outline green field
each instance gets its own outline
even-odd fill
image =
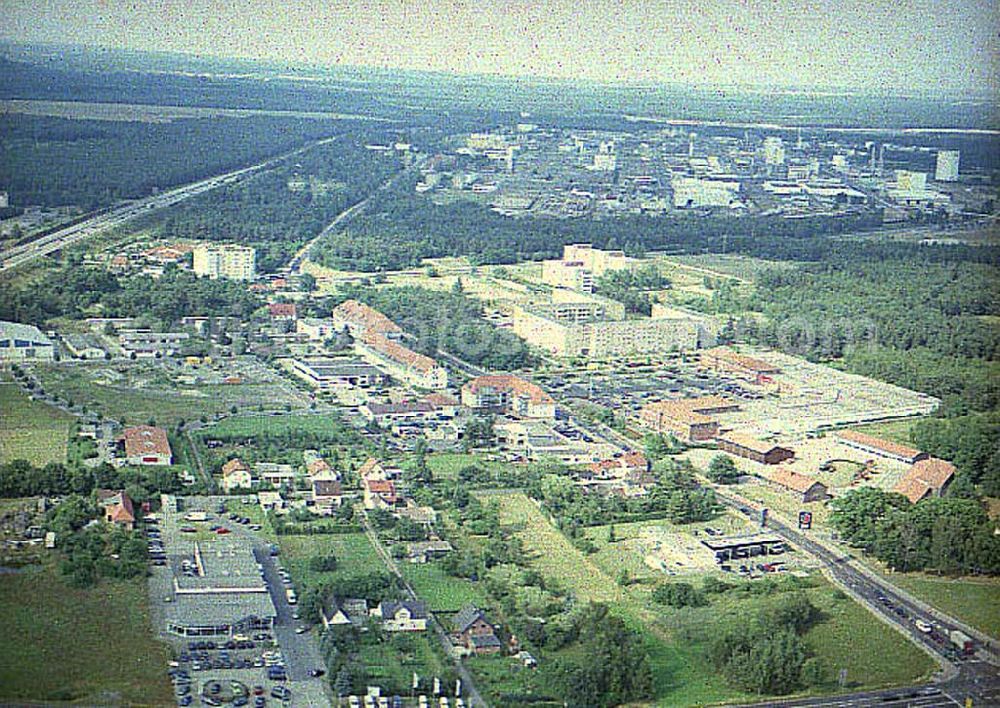
[[[281,562],[289,571],[296,581],[309,585],[384,569],[364,532],[344,534],[284,535],[277,537],[281,550]],[[339,561],[336,571],[315,572],[308,567],[308,561],[311,557],[333,553]]]
[[[264,432],[271,434],[279,434],[289,431],[294,431],[323,433],[335,428],[341,428],[345,425],[338,415],[308,414],[290,414],[273,416],[243,415],[231,417],[205,428],[202,437],[209,437],[216,435],[245,435],[250,436]]]
[[[8,462],[14,459],[25,459],[33,464],[41,466],[50,462],[66,462],[68,438],[73,417],[46,404],[32,400],[15,384],[4,381],[0,385],[0,462]]]
[[[623,543],[607,543],[607,527],[587,530],[599,548],[596,554],[586,557],[550,524],[540,509],[522,493],[491,497],[499,502],[501,521],[521,538],[535,568],[570,591],[580,600],[605,602],[613,606],[633,629],[644,635],[654,674],[655,705],[680,706],[753,699],[727,686],[705,657],[705,649],[712,636],[705,635],[720,617],[736,622],[751,615],[766,598],[730,593],[715,597],[709,607],[674,610],[650,602],[648,583],[634,584],[625,589],[616,584],[614,571],[624,562],[627,567],[638,569]],[[931,673],[935,665],[929,658],[853,602],[834,593],[832,587],[816,573],[805,582],[805,591],[827,619],[806,633],[805,640],[832,671],[846,668],[849,681],[858,686],[879,686],[909,682]],[[643,523],[615,525],[616,538],[624,539],[637,534]],[[490,667],[489,674],[506,675],[512,670]],[[512,673],[509,677],[515,684],[521,680]]]
[[[469,603],[483,608],[488,603],[482,586],[466,579],[453,577],[444,572],[438,563],[415,564],[400,560],[398,565],[402,573],[421,599],[425,600],[432,612],[456,612]]]
[[[935,577],[921,574],[886,573],[887,577],[893,582],[922,600],[946,613],[953,615],[992,637],[1000,638],[1000,582],[995,578],[985,579]]]
[[[908,445],[912,444],[910,432],[914,424],[923,418],[908,418],[908,419],[888,421],[853,427],[852,429],[866,434],[891,440]]]
[[[159,426],[172,427],[181,420],[192,421],[201,417],[230,412],[231,408],[256,410],[260,406],[271,410],[283,407],[286,402],[298,409],[302,405],[288,398],[281,388],[271,383],[222,385],[173,385],[166,381],[162,371],[140,364],[125,365],[127,374],[118,380],[109,374],[119,375],[118,368],[103,364],[65,366],[53,365],[36,368],[36,375],[47,392],[102,413],[105,417],[132,425],[154,420]]]
[[[102,580],[94,589],[78,590],[67,587],[52,567],[30,568],[19,574],[4,575],[0,581],[0,656],[0,699],[12,701],[69,701],[90,705],[172,705],[172,693],[165,671],[170,658],[168,648],[154,639],[147,605],[148,599],[145,580],[121,581]]]

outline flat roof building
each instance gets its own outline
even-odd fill
[[[315,388],[322,390],[341,387],[360,387],[365,388],[385,385],[390,377],[377,368],[367,363],[340,359],[320,358],[298,359],[292,362],[292,369],[295,374]]]
[[[35,326],[12,322],[0,322],[0,363],[6,363],[26,361],[52,361],[55,357],[55,348],[53,342],[47,337]]]
[[[256,278],[255,248],[233,244],[200,244],[193,249],[193,258],[192,269],[196,275],[216,279],[221,278],[246,281]]]
[[[512,375],[488,375],[475,378],[463,385],[461,392],[463,406],[478,410],[487,410],[527,418],[555,419],[555,400],[538,385]]]

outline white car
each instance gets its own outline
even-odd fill
[[[927,634],[931,632],[933,628],[930,624],[923,620],[918,618],[919,619],[915,619],[914,623],[917,629],[921,632]]]

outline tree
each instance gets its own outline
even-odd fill
[[[691,584],[684,582],[677,582],[658,585],[652,594],[654,601],[676,608],[685,607],[695,607],[707,605],[707,600],[703,593],[694,588]]]
[[[734,484],[739,480],[740,473],[731,457],[724,454],[718,454],[711,461],[708,469],[707,476],[714,482],[720,484]]]

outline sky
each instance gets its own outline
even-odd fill
[[[0,39],[167,51],[234,57],[252,57],[332,65],[369,66],[467,73],[636,82],[908,91],[918,89],[995,91],[999,88],[1000,3],[990,0],[593,0],[383,0],[132,0],[0,0]]]

